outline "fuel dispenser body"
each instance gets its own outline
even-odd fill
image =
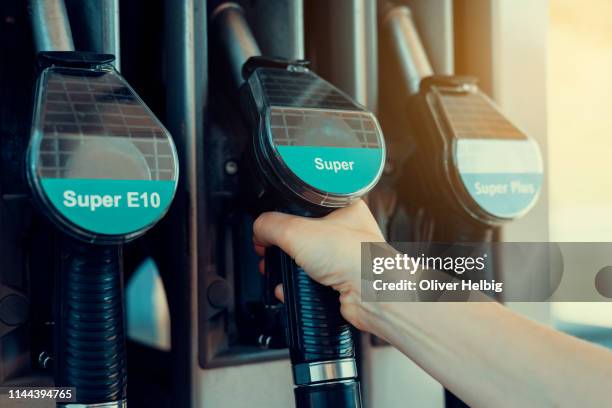
[[[297,407],[389,406],[380,400],[380,367],[374,371],[373,350],[385,343],[355,331],[340,315],[337,293],[312,281],[280,248],[267,248],[265,274],[261,275],[252,243],[252,223],[262,211],[277,211],[318,218],[368,195],[369,204],[390,241],[473,242],[500,239],[500,227],[526,214],[536,202],[542,186],[542,159],[537,143],[505,117],[473,78],[435,74],[408,9],[397,3],[428,9],[419,18],[444,32],[446,51],[452,50],[452,1],[425,2],[405,0],[389,3],[359,0],[239,0],[235,2],[195,0],[121,1],[123,37],[119,35],[119,0],[105,0],[85,5],[76,0],[47,0],[31,0],[32,9],[11,0],[0,6],[11,17],[1,24],[0,92],[11,104],[0,109],[0,250],[3,268],[0,280],[0,385],[76,386],[78,404],[116,406],[220,406],[249,402],[244,389],[275,390],[282,375],[288,387],[279,406],[289,406],[292,390]],[[171,350],[158,350],[125,338],[123,285],[144,255],[154,256],[166,294],[170,318],[165,321]],[[97,26],[100,15],[117,26],[106,33]],[[276,299],[272,289],[283,283],[286,305]],[[212,398],[224,382],[237,392]],[[32,85],[36,89],[32,116],[28,110]],[[446,21],[426,7],[445,8]],[[54,32],[47,13],[55,16],[61,32]],[[449,393],[447,406],[460,403]]]

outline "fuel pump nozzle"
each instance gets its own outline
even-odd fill
[[[404,6],[395,6],[385,1],[380,1],[381,65],[390,67],[390,75],[381,79],[381,112],[400,112],[410,121],[406,126],[391,122],[382,122],[395,148],[412,146],[410,157],[406,158],[402,177],[404,181],[397,184],[405,203],[428,208],[445,221],[438,223],[436,239],[451,241],[478,241],[491,239],[491,228],[522,216],[535,204],[541,188],[543,167],[540,150],[537,143],[508,120],[490,98],[481,91],[474,77],[434,75],[408,8]],[[389,90],[389,85],[402,84],[402,92]],[[408,177],[415,183],[404,183]]]
[[[305,61],[291,61],[261,57],[239,6],[231,2],[218,7],[212,14],[215,30],[228,58],[235,81],[239,84],[242,109],[250,132],[244,160],[249,178],[243,185],[251,212],[275,210],[306,216],[322,216],[337,208],[345,206],[367,193],[377,182],[384,166],[385,148],[379,125],[373,114],[312,72]],[[341,316],[338,292],[314,282],[289,256],[277,248],[267,248],[265,261],[266,269],[281,274],[285,298],[287,332],[295,386],[296,407],[361,407],[361,400],[352,328]]]
[[[79,406],[127,407],[127,368],[125,346],[122,244],[143,235],[165,215],[176,192],[178,173],[177,153],[169,133],[113,66],[114,55],[73,51],[70,31],[66,17],[57,25],[56,14],[47,15],[41,1],[33,1],[33,29],[39,50],[37,62],[39,72],[33,109],[31,134],[26,161],[26,173],[33,197],[39,209],[59,230],[59,275],[56,286],[55,386],[75,388],[74,403]],[[48,3],[61,4],[59,0]],[[54,10],[64,10],[63,5]]]

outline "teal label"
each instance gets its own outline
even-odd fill
[[[138,180],[82,179],[43,178],[41,182],[46,195],[52,204],[65,218],[79,227],[97,234],[116,235],[128,234],[143,229],[156,222],[166,211],[172,200],[176,185],[176,181]]]
[[[298,177],[311,186],[322,191],[337,194],[353,194],[369,186],[378,176],[383,160],[383,151],[379,148],[359,148],[337,147],[305,146],[286,146],[280,145],[276,147],[280,155],[290,170]]]
[[[460,175],[465,186],[478,205],[491,214],[503,218],[513,218],[520,215],[530,208],[535,201],[541,188],[543,178],[542,173],[518,173],[514,174],[500,173],[464,173]]]

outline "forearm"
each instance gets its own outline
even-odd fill
[[[450,390],[472,406],[603,406],[605,390],[612,375],[612,353],[606,350],[557,332],[524,318],[493,302],[458,303],[364,303],[361,320],[364,326],[399,349]]]

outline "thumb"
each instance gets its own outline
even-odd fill
[[[254,221],[253,230],[254,235],[253,239],[256,245],[266,246],[277,246],[291,256],[293,254],[294,240],[293,238],[298,236],[299,230],[305,227],[308,223],[312,221],[307,218],[278,212],[264,212]]]

